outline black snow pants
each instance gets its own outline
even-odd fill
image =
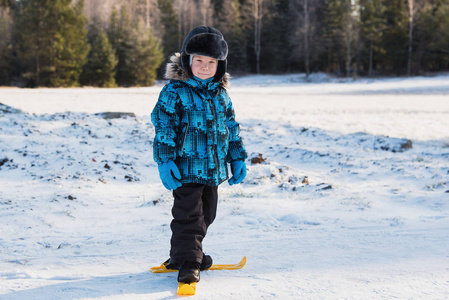
[[[172,234],[170,256],[171,262],[175,265],[180,266],[186,261],[201,263],[203,258],[202,242],[210,225],[214,220],[216,216],[218,195],[218,186],[213,187],[201,184],[191,183],[187,183],[173,191],[174,201],[172,211],[173,219],[171,223]]]

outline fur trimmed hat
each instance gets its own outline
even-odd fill
[[[191,76],[193,76],[190,66],[190,55],[198,55],[211,57],[218,60],[217,70],[213,82],[220,82],[226,72],[227,64],[228,46],[220,31],[212,27],[200,26],[190,31],[185,38],[181,50],[181,67]]]

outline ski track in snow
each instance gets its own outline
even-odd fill
[[[246,254],[249,263],[242,270],[202,272],[195,299],[446,299],[449,292],[449,102],[449,76],[425,78],[342,81],[317,74],[306,80],[302,74],[283,76],[252,76],[233,79],[230,93],[249,155],[247,162],[248,174],[243,184],[230,187],[226,182],[220,186],[218,215],[204,242],[204,249],[218,263],[236,263]],[[0,102],[23,111],[17,113],[0,113],[0,299],[176,299],[176,273],[152,274],[147,270],[168,258],[172,195],[161,185],[152,154],[153,127],[149,116],[161,88],[161,84],[150,88],[110,89],[0,89]],[[133,112],[137,116],[108,120],[94,114],[107,111]],[[402,149],[401,145],[409,139],[412,143],[412,149]],[[251,158],[259,158],[259,163],[251,164]]]

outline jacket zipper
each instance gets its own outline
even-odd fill
[[[217,175],[219,178],[219,169],[217,147],[217,142],[215,138],[215,132],[213,137],[214,141],[214,161],[216,165],[217,171]],[[209,101],[211,105],[211,108],[216,125],[217,127],[217,119],[215,103],[214,104],[213,99],[209,100]]]
[[[188,121],[184,134],[182,142],[180,149],[180,151],[181,155],[182,155],[186,139],[187,134],[190,124],[190,117],[188,117]]]

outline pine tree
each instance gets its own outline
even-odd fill
[[[435,18],[438,25],[436,32],[434,32],[434,37],[433,41],[430,46],[431,51],[435,52],[437,56],[433,63],[434,67],[434,70],[438,71],[449,70],[449,30],[448,32],[449,24],[449,1],[445,0],[438,8],[435,12]]]
[[[120,15],[115,8],[114,8],[111,14],[110,23],[108,30],[108,37],[112,46],[115,50],[118,61],[116,68],[116,73],[115,77],[116,81],[119,86],[131,86],[135,80],[135,75],[131,71],[133,60],[133,53],[134,49],[133,42],[133,31],[130,17],[127,8],[123,5],[120,10]]]
[[[87,61],[87,56],[90,50],[90,47],[87,41],[87,31],[85,27],[86,20],[82,13],[84,4],[84,0],[80,0],[71,8],[71,0],[60,0],[55,2],[56,8],[59,9],[55,13],[58,20],[59,30],[53,42],[53,48],[56,54],[51,59],[52,64],[55,71],[50,76],[50,86],[61,87],[78,86],[81,73],[84,65]]]
[[[331,72],[335,69],[333,65],[336,60],[341,61],[343,45],[342,46],[343,37],[341,27],[342,22],[341,1],[325,0],[324,13],[324,31],[325,43],[327,48],[328,56],[328,72]],[[341,71],[341,63],[337,70]]]
[[[328,49],[328,68],[331,72],[333,68],[332,66],[336,61],[338,64],[339,73],[349,75],[351,70],[352,59],[354,55],[354,44],[358,39],[357,35],[358,25],[353,13],[352,4],[351,0],[325,0],[325,9],[324,20],[326,45]]]
[[[404,0],[389,0],[384,3],[386,8],[385,13],[387,26],[383,33],[383,37],[380,46],[385,50],[385,54],[379,54],[379,61],[386,72],[390,73],[394,72],[397,74],[405,73],[406,69],[408,53],[408,24],[407,9]]]
[[[264,16],[262,28],[262,41],[261,62],[262,60],[261,69],[263,72],[274,73],[279,73],[286,72],[291,67],[292,49],[291,45],[288,43],[289,39],[288,28],[289,22],[288,17],[289,5],[289,1],[285,0],[279,0],[277,1],[268,1],[267,4],[266,15]]]
[[[385,9],[384,0],[360,0],[359,3],[360,7],[361,29],[361,36],[366,48],[368,48],[369,55],[368,70],[368,75],[371,76],[373,71],[374,55],[376,53],[385,53],[385,51],[380,44],[382,40],[383,36],[383,32],[386,28]]]
[[[179,51],[181,47],[181,37],[178,28],[179,24],[178,17],[174,9],[173,0],[158,0],[158,6],[160,10],[161,14],[161,20],[163,27],[162,44],[164,59],[167,62],[170,56]]]
[[[0,44],[0,85],[9,85],[11,80],[11,75],[13,68],[13,55],[12,51],[13,49],[11,32],[12,28],[11,23],[12,25],[11,17],[8,9],[0,7],[0,37],[1,35]]]
[[[420,73],[422,68],[431,71],[436,71],[447,70],[449,62],[449,33],[447,29],[449,26],[449,0],[444,0],[442,1],[434,1],[425,3],[418,20],[417,20],[415,33],[417,45],[417,53],[416,70],[418,74]]]
[[[449,1],[445,0],[445,2],[440,5],[438,9],[435,13],[435,18],[438,24],[438,30],[434,33],[435,38],[433,43],[430,48],[438,54],[438,59],[436,63],[438,65],[436,67],[438,71],[445,70],[449,70],[449,31],[447,30],[449,27]]]
[[[235,73],[243,72],[247,70],[246,40],[243,32],[240,11],[240,5],[238,0],[225,0],[221,1],[215,1],[214,6],[215,10],[214,17],[214,25],[223,35],[228,44],[229,51],[227,60],[228,62],[228,68],[230,72]]]
[[[115,8],[112,12],[110,26],[108,30],[108,36],[118,58],[118,63],[116,69],[116,81],[119,86],[144,86],[153,85],[156,78],[156,72],[163,60],[163,54],[158,41],[154,36],[151,27],[146,29],[144,19],[140,18],[131,22],[126,6],[122,6],[119,15]]]
[[[132,73],[134,79],[131,85],[140,86],[152,86],[154,83],[156,78],[157,70],[163,62],[163,53],[160,48],[159,43],[152,33],[151,29],[146,29],[140,21],[134,28],[134,40],[133,47],[132,64],[130,67],[130,73]]]
[[[72,6],[70,0],[22,0],[18,5],[16,24],[18,36],[18,52],[22,65],[26,71],[21,75],[27,80],[29,85],[37,86],[41,85],[50,86],[69,86],[78,85],[78,81],[89,50],[86,37],[85,20],[82,14],[83,0]]]
[[[82,76],[82,84],[103,87],[116,87],[115,78],[115,68],[118,62],[115,56],[114,50],[109,42],[107,35],[105,34],[103,30],[99,30],[97,35],[92,44],[92,48],[89,54],[88,60],[84,68]]]
[[[51,44],[49,37],[55,35],[56,26],[48,20],[48,23],[44,21],[42,17],[46,15],[46,11],[39,1],[23,0],[18,3],[15,12],[16,29],[18,42],[17,49],[23,73],[22,76],[25,80],[27,86],[39,86],[41,83],[42,71],[48,63],[48,55],[51,51]]]
[[[116,8],[114,7],[112,11],[110,16],[109,25],[107,28],[107,32],[108,38],[113,48],[116,50],[120,41],[119,32],[120,25],[119,14]]]

